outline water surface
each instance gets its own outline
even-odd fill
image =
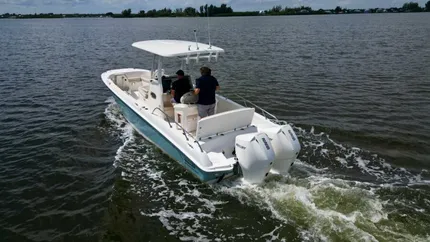
[[[302,145],[302,151],[289,177],[272,175],[263,186],[250,186],[239,180],[210,186],[203,184],[133,131],[121,115],[108,90],[101,81],[100,74],[106,70],[129,67],[150,68],[151,56],[131,47],[132,42],[150,39],[193,39],[193,29],[197,29],[200,42],[207,42],[206,21],[200,18],[8,20],[0,20],[0,46],[1,52],[0,87],[0,237],[4,241],[45,241],[49,240],[86,241],[341,241],[430,241],[430,188],[430,67],[430,13],[416,14],[393,14],[318,16],[211,18],[212,43],[225,49],[226,53],[219,62],[210,65],[222,88],[222,94],[232,98],[234,93],[241,94],[294,126]],[[196,77],[199,65],[193,65],[189,71]],[[166,68],[174,72],[176,62],[170,61]]]

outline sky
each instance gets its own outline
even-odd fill
[[[5,13],[46,13],[50,12],[57,13],[102,13],[111,12],[118,13],[127,8],[131,8],[133,12],[137,12],[141,10],[159,9],[165,7],[173,9],[178,8],[193,7],[197,8],[202,5],[209,4],[219,5],[224,3],[232,7],[234,11],[263,10],[269,9],[275,5],[279,5],[292,7],[303,6],[309,6],[315,9],[332,9],[338,6],[346,8],[377,8],[400,7],[405,3],[411,0],[0,0],[0,14]],[[427,0],[414,0],[424,7]]]

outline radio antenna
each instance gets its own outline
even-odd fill
[[[196,45],[197,50],[199,50],[197,38],[196,31],[194,28],[194,33]]]
[[[211,40],[210,33],[210,29],[209,25],[210,27],[209,20],[209,7],[210,6],[206,5],[207,6],[206,10],[207,12],[207,16],[208,32],[209,48],[210,50],[211,48]]]

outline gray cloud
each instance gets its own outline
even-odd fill
[[[0,5],[24,5],[35,6],[54,5],[71,5],[88,4],[92,1],[90,0],[0,0]]]
[[[0,5],[23,5],[21,6],[30,5],[34,5],[35,0],[0,0]]]

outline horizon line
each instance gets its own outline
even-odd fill
[[[338,7],[340,7],[342,11],[347,10],[374,10],[381,9],[379,10],[394,9],[403,9],[403,6],[399,7],[389,7],[359,8],[344,8],[337,6],[334,8],[311,8],[313,7],[303,5],[298,7],[291,7],[279,5],[274,5],[272,8],[261,10],[234,11],[234,9],[232,9],[234,13],[239,13],[264,12],[269,11],[278,6],[281,6],[282,10],[285,10],[286,8],[291,9],[309,8],[313,11],[323,10],[326,11],[330,11],[334,10]],[[48,12],[20,13],[14,12],[10,12],[0,13],[1,17],[7,14],[11,15],[15,14],[16,15],[26,15],[45,14],[70,15],[77,14],[84,15],[82,14],[103,15],[107,15],[108,13],[117,14],[121,14],[122,11],[127,10],[132,8],[126,8],[117,12],[108,11],[106,12],[80,12],[71,13],[53,12],[55,11]],[[146,11],[144,12],[155,10],[157,11],[165,9],[169,9],[173,11],[177,9],[181,9],[183,10],[187,8],[191,8],[195,9],[198,14],[199,12],[199,7],[195,7],[187,6],[189,7],[177,8],[172,8],[166,7],[157,9],[153,8],[145,10],[146,9],[140,9],[133,13],[137,14],[141,11]],[[422,6],[418,5],[421,9],[425,10],[426,6],[420,7]],[[217,7],[218,5],[211,4],[212,6]],[[404,4],[411,3],[406,1]],[[232,6],[226,5],[230,7]],[[206,5],[201,5],[204,6]]]

